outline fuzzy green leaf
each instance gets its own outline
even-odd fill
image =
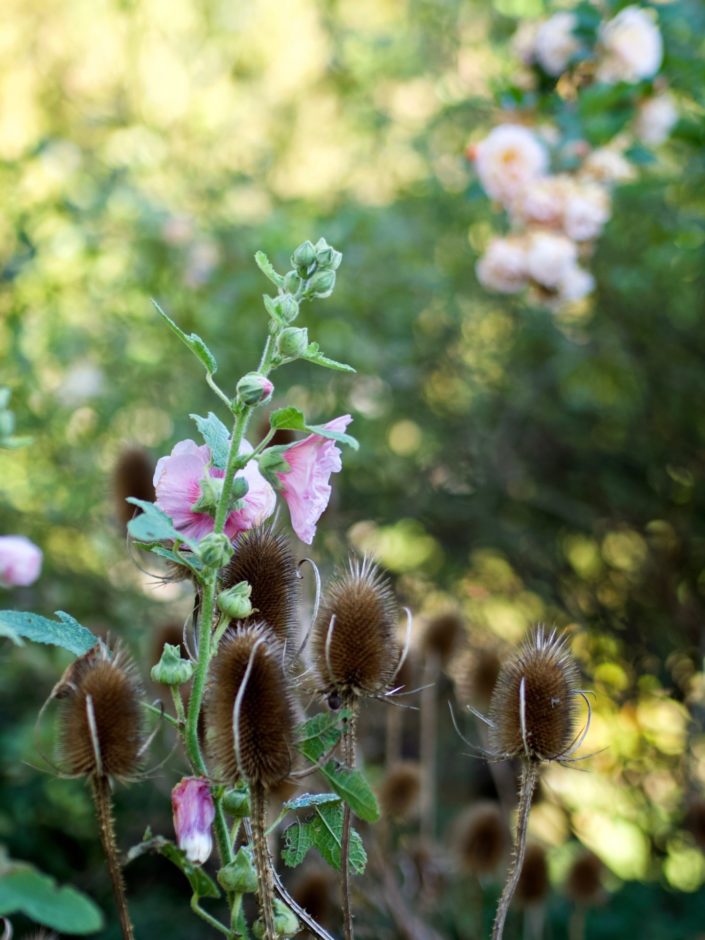
[[[308,720],[298,727],[297,746],[302,754],[314,764],[335,747],[341,737],[342,731],[339,724],[349,715],[349,711],[342,710],[337,712],[321,713]]]
[[[66,934],[92,934],[103,928],[103,914],[91,899],[71,887],[59,887],[52,878],[23,863],[11,863],[9,867],[0,877],[0,916],[21,912],[33,921]]]
[[[178,540],[189,546],[192,550],[196,548],[195,544],[176,529],[170,517],[153,503],[133,497],[128,497],[126,501],[144,510],[141,514],[130,520],[128,524],[128,532],[136,541],[149,543],[167,540],[171,541]]]
[[[331,760],[321,768],[321,772],[341,799],[348,803],[353,813],[365,822],[375,823],[380,817],[380,809],[375,795],[365,777],[359,770],[347,768],[335,760]]]
[[[254,257],[257,265],[264,275],[273,283],[278,287],[282,286],[284,282],[284,278],[276,272],[267,255],[261,251],[257,251]]]
[[[343,432],[330,429],[322,425],[307,425],[306,428],[309,432],[320,436],[349,446],[356,450],[360,447],[357,440],[350,435]]]
[[[194,895],[200,898],[208,897],[213,898],[220,898],[220,891],[214,882],[202,867],[191,862],[187,859],[184,851],[180,849],[172,842],[160,836],[151,837],[151,832],[147,830],[144,841],[132,847],[127,854],[126,861],[128,863],[141,856],[150,852],[155,852],[164,856],[183,872],[190,884]]]
[[[194,333],[188,334],[181,330],[175,322],[171,319],[154,299],[151,300],[157,310],[173,331],[192,352],[199,360],[210,374],[215,374],[217,370],[217,362],[213,354],[200,336]]]
[[[230,442],[230,435],[228,429],[214,413],[209,412],[207,418],[192,414],[190,416],[196,424],[199,432],[210,450],[213,466],[219,469],[225,469],[227,460]]]
[[[355,373],[356,371],[353,367],[345,363],[339,362],[324,355],[320,350],[319,344],[314,342],[309,344],[306,350],[299,357],[310,362],[335,371],[350,373]]]
[[[283,804],[286,809],[293,811],[317,805],[336,802],[340,802],[340,797],[332,793],[324,793],[320,794],[303,794]]]
[[[327,863],[337,870],[341,870],[342,854],[343,806],[340,800],[315,806],[315,815],[304,821],[298,821],[285,831],[285,845],[282,855],[285,862],[289,867],[294,867],[301,863],[310,848],[316,848]],[[358,874],[363,874],[366,864],[367,858],[360,834],[351,828],[349,847],[349,860],[351,869]]]
[[[61,647],[76,655],[82,655],[96,644],[97,638],[68,614],[57,611],[58,622],[34,613],[9,610],[11,611],[0,611],[0,630],[3,635],[9,635],[11,639],[22,638],[37,642]]]
[[[270,428],[275,429],[306,430],[305,416],[301,410],[293,406],[289,406],[273,411],[270,417]]]
[[[287,866],[293,868],[301,864],[313,843],[308,822],[298,821],[286,829],[284,835],[284,846],[282,850],[282,859]]]

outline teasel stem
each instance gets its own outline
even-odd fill
[[[251,809],[251,822],[254,860],[258,883],[259,904],[264,928],[264,940],[276,940],[273,900],[274,894],[272,870],[267,843],[266,830],[266,798],[264,789],[261,783],[252,783],[250,787]]]
[[[539,774],[539,764],[533,761],[523,761],[522,766],[518,804],[517,827],[513,854],[505,886],[499,901],[492,933],[492,940],[502,940],[506,917],[520,877],[525,855],[529,816],[534,792]]]
[[[113,822],[111,793],[109,780],[106,774],[94,774],[91,778],[92,791],[99,827],[101,842],[106,859],[111,881],[122,934],[124,940],[134,940],[134,934],[129,912]]]
[[[422,770],[421,793],[421,835],[428,840],[433,839],[435,831],[436,788],[437,735],[438,723],[437,683],[440,673],[440,660],[436,653],[430,652],[424,668],[420,704],[420,762]]]
[[[344,940],[353,940],[354,936],[351,899],[349,855],[351,824],[351,812],[349,804],[345,801],[343,811],[343,821],[341,845],[341,885],[343,905],[344,925]],[[349,709],[350,715],[345,723],[342,740],[343,759],[346,766],[351,769],[355,767],[356,755],[356,730],[358,707],[357,697],[350,695],[343,700],[343,707]]]

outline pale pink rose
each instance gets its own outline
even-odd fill
[[[312,434],[288,448],[282,455],[291,468],[287,473],[276,473],[281,483],[281,492],[289,507],[292,526],[298,538],[311,545],[316,532],[316,524],[328,504],[332,490],[329,483],[330,475],[342,469],[341,454],[334,441],[316,434]],[[353,418],[349,415],[343,415],[323,425],[328,430],[344,432]]]
[[[573,241],[561,234],[544,231],[535,231],[530,234],[526,255],[528,275],[539,284],[548,289],[556,289],[565,275],[575,264],[577,260],[577,247]]]
[[[213,843],[211,829],[215,816],[215,809],[209,781],[202,777],[188,777],[183,779],[173,788],[171,796],[174,827],[179,848],[184,851],[188,860],[197,864],[204,864],[212,853]]]
[[[478,261],[476,267],[476,274],[481,285],[489,290],[510,294],[519,292],[527,286],[528,280],[526,249],[523,239],[516,237],[496,237],[490,243],[485,253]]]
[[[25,536],[19,535],[0,536],[0,587],[26,586],[32,584],[39,576],[41,570],[43,555],[41,550]]]
[[[538,63],[547,74],[556,77],[565,71],[572,58],[581,46],[574,32],[578,17],[572,12],[561,11],[553,15],[538,27],[535,42],[535,56]]]
[[[576,264],[568,268],[565,272],[558,286],[559,296],[559,301],[566,302],[576,301],[581,299],[593,291],[595,284],[595,279],[591,273]]]
[[[225,471],[209,466],[211,456],[209,448],[205,445],[198,446],[191,440],[184,440],[175,445],[170,456],[161,458],[157,464],[154,476],[156,503],[173,520],[175,527],[187,537],[198,540],[214,530],[213,516],[205,512],[194,512],[192,508],[201,497],[201,482],[207,474],[216,479],[222,479]],[[231,539],[266,520],[274,511],[276,503],[276,494],[271,486],[260,473],[255,460],[250,462],[235,476],[244,478],[250,487],[243,500],[243,507],[230,513],[227,518],[224,531]],[[249,453],[253,448],[244,440],[239,453]]]
[[[673,127],[678,119],[678,113],[673,97],[666,92],[647,99],[642,103],[638,110],[635,126],[636,134],[642,142],[652,146],[658,146],[667,140]]]
[[[523,20],[513,35],[511,43],[512,53],[523,65],[528,66],[532,65],[535,61],[536,57],[536,51],[535,46],[537,33],[540,25],[537,22],[528,20]]]
[[[565,174],[551,176],[546,176],[530,182],[523,191],[519,194],[512,207],[512,216],[516,221],[527,224],[536,224],[551,228],[560,228],[563,223],[564,210],[566,201],[574,186],[573,179]]]
[[[506,205],[510,204],[531,180],[537,179],[546,172],[548,165],[548,154],[546,148],[532,131],[520,125],[504,124],[493,129],[490,134],[476,145],[473,150],[476,168],[481,185],[488,195]]]
[[[574,185],[565,202],[563,216],[563,228],[566,235],[576,241],[585,241],[592,240],[598,237],[610,216],[610,202],[609,195],[604,186],[589,182],[581,182]]]
[[[620,81],[633,82],[653,77],[660,68],[663,57],[663,44],[661,34],[650,12],[633,5],[623,9],[612,19],[603,24],[599,31],[599,58],[596,76],[598,82],[615,83]]]
[[[628,182],[636,176],[634,167],[621,152],[613,147],[602,147],[594,150],[588,154],[580,170],[581,178],[609,184]]]

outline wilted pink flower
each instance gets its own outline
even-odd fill
[[[171,797],[174,827],[179,848],[184,851],[188,860],[198,864],[205,864],[211,853],[213,845],[211,827],[215,817],[215,809],[209,783],[204,777],[185,777],[173,788]]]
[[[307,544],[311,544],[315,535],[317,522],[328,504],[331,494],[330,473],[339,472],[342,467],[340,450],[333,441],[314,433],[288,448],[282,455],[291,468],[287,473],[276,473],[282,485],[282,493],[288,505],[293,529],[298,537]],[[352,419],[351,415],[343,415],[323,425],[327,429],[343,433]]]
[[[177,443],[170,455],[159,460],[155,469],[154,482],[157,497],[156,504],[171,517],[176,528],[186,536],[198,540],[214,530],[213,516],[205,512],[194,512],[192,508],[202,496],[201,481],[209,475],[216,480],[223,478],[225,471],[209,466],[211,456],[209,448],[205,445],[198,446],[191,439]],[[225,532],[231,539],[262,522],[273,513],[276,503],[276,494],[271,486],[260,473],[255,460],[250,462],[236,475],[245,479],[249,489],[243,500],[243,507],[230,513],[225,523]],[[249,453],[253,448],[244,441],[240,453]]]
[[[20,535],[0,536],[0,587],[26,586],[31,584],[38,578],[41,568],[43,555],[41,550],[25,536]]]

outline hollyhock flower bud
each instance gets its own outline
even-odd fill
[[[217,605],[221,612],[225,614],[233,620],[243,620],[250,616],[253,612],[253,607],[250,599],[252,590],[251,585],[246,581],[242,581],[232,587],[224,591],[220,592],[217,598]]]
[[[208,780],[202,777],[185,777],[172,790],[172,806],[174,826],[178,845],[185,853],[188,860],[197,864],[205,864],[211,853],[213,845],[211,827],[215,817],[215,809]]]
[[[222,888],[226,891],[241,894],[256,893],[258,885],[257,876],[252,857],[252,852],[249,846],[241,846],[232,862],[220,869],[217,874],[217,879]]]
[[[317,259],[316,249],[311,241],[307,240],[296,248],[291,257],[291,263],[303,276],[307,275],[311,266]]]
[[[305,543],[311,544],[315,535],[317,522],[328,504],[332,490],[329,483],[330,475],[342,469],[341,454],[334,441],[316,434],[312,434],[288,448],[282,455],[291,469],[285,473],[277,473],[282,493],[290,511],[292,526],[297,536]],[[325,429],[344,432],[352,419],[351,415],[343,415],[325,424]]]
[[[166,643],[159,661],[151,670],[151,678],[155,682],[169,686],[178,686],[187,682],[193,677],[194,665],[190,660],[181,659],[180,647]]]
[[[41,550],[25,536],[18,535],[0,536],[0,587],[26,586],[32,584],[38,578],[41,568],[43,556]]]
[[[324,299],[328,297],[332,294],[336,281],[336,275],[333,269],[319,270],[314,274],[309,283],[309,291],[315,298]]]
[[[320,238],[315,247],[316,253],[316,258],[319,268],[329,268],[334,271],[338,269],[342,260],[342,253],[336,250],[328,244],[325,238]]]
[[[226,813],[239,818],[243,818],[251,815],[251,807],[248,790],[240,788],[233,788],[226,791],[223,798],[223,807]]]
[[[293,911],[279,899],[274,899],[274,924],[276,936],[282,940],[293,937],[301,931],[301,925]],[[258,918],[253,927],[253,933],[257,940],[262,940],[265,936],[265,929],[262,918]]]
[[[298,328],[290,327],[281,331],[277,340],[277,351],[283,357],[289,359],[299,358],[305,351],[308,346],[308,333],[306,328]]]
[[[242,377],[238,382],[236,388],[237,401],[245,405],[253,405],[265,403],[271,399],[274,388],[273,383],[265,376],[255,372],[251,372]]]
[[[539,64],[547,74],[556,77],[565,71],[572,58],[579,49],[579,42],[574,33],[577,22],[577,17],[573,12],[561,11],[552,16],[540,26],[536,34],[535,47],[535,56]]]
[[[506,205],[510,203],[526,186],[529,182],[544,175],[548,167],[548,153],[536,135],[522,125],[504,124],[493,129],[488,136],[477,144],[475,151],[475,164],[480,182],[487,195]]]
[[[198,547],[198,554],[201,560],[206,567],[219,569],[225,566],[231,560],[233,553],[233,548],[229,538],[223,533],[215,533],[213,532],[204,537],[201,541]]]
[[[199,540],[214,529],[213,515],[193,509],[201,494],[201,483],[205,475],[221,480],[225,471],[211,466],[211,456],[209,448],[205,445],[199,447],[191,439],[177,443],[168,457],[162,457],[157,464],[154,477],[154,484],[156,492],[156,505],[170,516],[176,528],[187,537]],[[259,471],[256,461],[251,461],[236,475],[235,484],[242,479],[248,487],[241,506],[232,509],[226,520],[224,531],[230,539],[264,521],[273,513],[276,503],[276,493]],[[251,452],[252,447],[244,440],[239,453],[244,454]]]
[[[285,293],[274,298],[272,305],[278,319],[285,323],[292,322],[298,316],[299,310],[299,304],[295,297],[288,293]]]
[[[645,10],[633,5],[623,9],[614,17],[601,26],[599,32],[599,39],[601,54],[596,74],[597,81],[608,83],[615,83],[620,81],[635,82],[653,77],[660,68],[663,57],[663,41],[658,27],[651,15]]]

